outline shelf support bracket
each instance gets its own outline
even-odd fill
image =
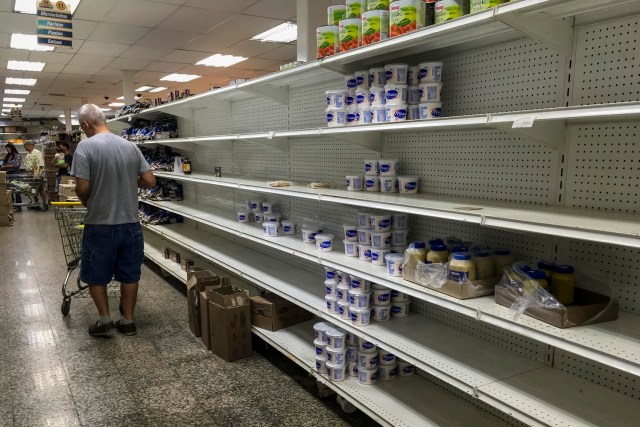
[[[543,43],[559,53],[567,57],[571,57],[573,52],[573,42],[574,38],[573,23],[573,19],[568,18],[564,19],[552,18],[545,14],[541,13],[535,13],[523,14],[515,12],[508,14],[499,14],[495,15],[496,19],[524,34]]]
[[[178,150],[182,150],[191,152],[195,152],[195,147],[193,143],[189,142],[178,142],[174,143],[169,140],[161,140],[156,142],[159,145],[169,146]]]
[[[274,137],[263,139],[255,139],[245,138],[239,137],[238,141],[239,140],[268,146],[285,153],[289,151],[290,146],[288,137]]]
[[[539,142],[554,150],[559,150],[563,147],[565,140],[566,125],[565,121],[539,122],[533,122],[531,126],[527,127],[514,127],[512,122],[500,122],[496,123],[492,121],[490,116],[489,121],[489,125],[496,129],[532,140]]]
[[[323,132],[323,129],[320,129],[320,136],[326,136],[331,137],[364,147],[370,150],[378,152],[382,152],[382,134],[379,132],[353,133],[343,133],[327,134]]]
[[[284,87],[276,88],[272,86],[265,86],[267,85],[258,87],[258,86],[241,87],[241,90],[247,93],[271,100],[283,105],[288,106],[289,104],[289,92],[288,87]]]
[[[223,141],[218,140],[214,142],[210,141],[194,141],[193,144],[196,145],[210,148],[214,146],[217,148],[222,148],[230,150],[232,147],[232,139],[227,140]]]

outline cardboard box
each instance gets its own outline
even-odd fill
[[[303,322],[312,318],[311,313],[289,301],[275,294],[267,294],[260,296],[255,296],[250,298],[251,308],[251,325],[272,331],[277,331],[284,328]]]
[[[5,186],[0,185],[0,206],[12,206],[12,198],[11,191],[7,190]],[[5,187],[5,190],[1,189]]]
[[[209,299],[212,292],[217,289],[221,289],[228,286],[228,279],[226,278],[217,277],[217,284],[212,283],[205,287],[205,289],[199,292],[199,300],[198,309],[200,316],[200,320],[201,338],[204,345],[208,350],[212,350],[212,344],[211,340],[210,327],[211,316],[210,312]]]
[[[403,277],[404,279],[428,288],[459,299],[469,299],[476,298],[493,294],[494,292],[495,285],[499,283],[502,276],[498,276],[488,279],[472,281],[467,283],[462,284],[454,281],[448,281],[441,287],[434,286],[428,282],[422,282],[417,279],[415,272],[415,270],[411,271],[406,268],[403,272]]]
[[[14,219],[13,213],[11,213],[7,215],[0,215],[0,227],[4,227],[11,226],[13,225]]]
[[[213,353],[224,360],[229,362],[252,355],[251,332],[251,315],[249,295],[246,291],[233,287],[224,287],[208,294],[209,298],[209,316],[210,340]]]
[[[78,202],[81,200],[76,196],[67,196],[59,195],[58,197],[58,201],[63,202]]]
[[[205,290],[207,286],[212,286],[218,284],[220,278],[216,276],[210,271],[187,272],[187,280],[186,285],[187,289],[188,309],[189,324],[191,332],[197,337],[201,337],[200,312],[199,308],[200,304],[200,300],[199,293]]]
[[[533,307],[525,310],[524,314],[528,315],[544,322],[560,328],[567,328],[616,320],[618,316],[619,305],[617,301],[612,301],[609,297],[579,288],[575,288],[575,304],[567,307],[555,309],[539,307]],[[499,286],[495,288],[495,302],[508,308],[512,305],[518,295],[515,292],[511,292],[503,286]]]
[[[59,189],[59,195],[61,195],[67,197],[73,196],[74,198],[76,195],[75,188],[75,184],[60,184]]]
[[[6,173],[7,172],[3,171],[1,172],[0,173],[0,184],[6,184],[7,180]]]
[[[75,177],[66,175],[67,176],[61,176],[61,180],[60,184],[65,184],[65,185],[69,183],[69,181],[74,181],[75,183]]]

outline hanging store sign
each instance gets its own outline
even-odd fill
[[[72,15],[69,4],[63,1],[37,0],[37,40],[39,45],[59,47],[72,47],[73,26],[72,25]]]

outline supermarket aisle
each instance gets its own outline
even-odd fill
[[[151,270],[144,268],[137,315],[139,334],[134,337],[115,336],[111,339],[97,339],[87,336],[88,325],[97,318],[91,299],[73,299],[69,318],[62,318],[60,311],[61,298],[60,287],[65,271],[59,236],[53,213],[21,212],[15,227],[0,229],[0,281],[0,426],[177,426],[186,425],[221,426],[341,426],[347,423],[263,357],[258,355],[233,363],[226,363],[205,350],[187,330],[185,297]],[[112,299],[111,308],[117,310],[117,299]]]

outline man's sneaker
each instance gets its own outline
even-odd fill
[[[98,320],[95,324],[89,327],[89,335],[94,336],[109,336],[114,326],[114,325],[113,321],[105,324],[101,324]]]
[[[115,326],[118,332],[128,336],[132,336],[137,334],[137,331],[135,323],[126,324],[126,325],[121,324],[120,320],[116,321]]]

